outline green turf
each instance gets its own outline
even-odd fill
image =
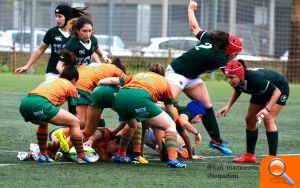
[[[31,75],[24,75],[21,77],[17,77],[7,74],[0,74],[0,117],[1,121],[0,126],[0,187],[34,187],[39,186],[62,187],[66,186],[77,187],[84,185],[86,187],[176,187],[180,186],[193,187],[259,187],[259,178],[258,163],[247,170],[227,170],[228,167],[245,167],[242,165],[237,165],[231,162],[232,157],[227,157],[207,158],[202,161],[186,161],[187,165],[187,169],[173,169],[167,168],[165,163],[158,162],[158,158],[154,151],[146,147],[145,154],[150,161],[150,165],[144,166],[131,164],[127,165],[120,165],[108,162],[99,162],[89,165],[79,165],[72,163],[39,164],[32,161],[18,161],[16,157],[17,153],[14,151],[21,151],[28,150],[31,142],[36,142],[35,130],[35,126],[29,123],[24,122],[18,111],[19,104],[21,99],[26,93],[34,88],[43,80],[43,76]],[[300,109],[300,85],[291,85],[291,95],[287,105],[282,111],[278,119],[277,123],[279,130],[279,154],[292,154],[299,153],[300,133],[297,120]],[[244,119],[249,99],[249,95],[243,95],[234,106],[227,118],[218,119],[222,136],[230,141],[230,147],[233,151],[235,156],[241,155],[245,150],[245,123]],[[216,111],[225,105],[232,91],[228,84],[222,81],[216,82],[208,81],[207,84]],[[207,157],[222,156],[218,151],[208,148],[207,143],[209,139],[206,132],[201,124],[196,124],[202,135],[203,143],[196,151]],[[265,131],[261,124],[259,132],[259,138],[256,151],[257,155],[264,155],[268,153]],[[106,123],[109,127],[115,127],[117,124],[117,115],[108,109],[105,113]],[[185,96],[181,96],[181,103],[184,104],[188,101]],[[50,126],[50,131],[55,126]],[[259,161],[263,158],[259,156]]]

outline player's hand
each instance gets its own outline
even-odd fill
[[[228,113],[230,109],[230,108],[226,106],[222,108],[217,112],[216,116],[219,118],[223,116],[223,117],[227,117],[226,116]]]
[[[26,71],[30,68],[26,66],[22,66],[24,67],[20,67],[15,70],[15,74],[19,75],[20,74],[25,73],[23,72],[28,72]]]
[[[199,133],[195,135],[195,143],[196,147],[198,145],[200,145],[202,138],[200,133],[198,132]]]
[[[188,7],[189,10],[196,11],[197,9],[197,2],[191,0]]]
[[[260,121],[266,117],[269,113],[267,109],[266,108],[262,108],[264,109],[260,110],[256,116],[256,118],[258,121],[259,124],[260,122]]]
[[[105,63],[112,63],[111,59],[106,56],[103,56],[103,61],[104,59]]]
[[[83,143],[83,144],[87,146],[92,147],[93,143],[93,142],[90,138],[89,140]]]

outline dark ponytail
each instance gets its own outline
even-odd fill
[[[238,62],[241,63],[244,68],[245,71],[247,68],[246,62],[244,60],[240,59],[238,59]]]
[[[66,49],[63,49],[60,53],[60,62],[61,60],[64,64],[63,67],[75,67],[78,63],[76,59],[76,57],[74,53]]]
[[[71,19],[73,18],[77,18],[81,16],[85,16],[86,17],[91,18],[91,14],[87,13],[86,10],[90,9],[87,7],[74,7],[76,8],[72,8],[71,15]]]
[[[120,69],[126,74],[126,67],[124,66],[119,58],[115,58],[114,60],[113,58],[112,64],[113,64]]]
[[[213,42],[212,43],[213,47],[217,49],[224,50],[227,45],[228,45],[228,41],[229,33],[221,31],[214,31],[210,32],[211,37],[213,38]]]
[[[64,78],[70,81],[75,78],[76,82],[79,78],[79,74],[78,71],[76,67],[78,63],[75,56],[71,51],[64,49],[63,49],[60,54],[60,61],[64,62],[63,69],[62,73],[60,74],[60,78]]]
[[[79,78],[79,75],[78,70],[74,67],[65,67],[60,75],[60,78],[64,78],[70,81],[74,79],[75,79],[76,82]]]
[[[153,72],[163,76],[165,75],[165,69],[163,65],[159,63],[155,63],[151,64],[148,70],[151,72]]]

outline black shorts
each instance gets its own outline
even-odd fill
[[[269,101],[271,97],[271,96],[262,95],[260,96],[256,95],[252,95],[251,100],[250,98],[250,103],[259,105],[263,105],[265,106]],[[285,105],[287,100],[289,96],[289,87],[287,86],[286,88],[282,89],[280,89],[281,93],[281,94],[279,98],[276,103],[277,104],[283,106]]]

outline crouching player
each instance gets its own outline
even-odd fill
[[[244,61],[242,59],[237,61],[233,61],[228,63],[225,68],[225,73],[228,82],[234,89],[233,93],[228,102],[227,105],[218,111],[217,116],[226,116],[232,106],[242,93],[247,93],[251,95],[250,103],[246,117],[246,139],[247,151],[243,156],[233,159],[234,162],[243,163],[251,162],[252,163],[256,162],[255,149],[258,136],[258,122],[263,121],[265,126],[267,139],[269,147],[269,155],[276,155],[278,142],[278,133],[275,121],[283,106],[285,105],[289,95],[289,85],[287,81],[283,76],[276,72],[271,70],[261,68],[251,69],[247,69]]]
[[[74,111],[78,94],[74,85],[78,79],[78,72],[76,68],[72,66],[67,66],[70,64],[77,64],[74,55],[64,50],[61,55],[66,65],[58,79],[50,83],[45,82],[40,85],[23,98],[19,109],[21,114],[27,123],[29,121],[32,123],[38,125],[37,131],[37,142],[40,150],[37,161],[40,162],[52,162],[53,160],[47,155],[47,148],[48,124],[61,125],[69,127],[71,134],[70,138],[76,148],[77,156],[73,159],[79,163],[89,163],[90,161],[85,155],[83,148],[82,138],[83,136],[80,130],[80,122],[78,118],[71,113],[58,107],[62,105],[68,100],[73,107],[71,111],[75,114]]]

